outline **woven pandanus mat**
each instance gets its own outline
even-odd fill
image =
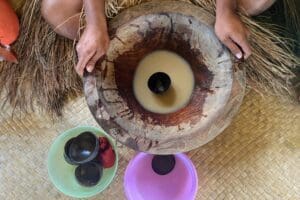
[[[281,102],[271,97],[263,98],[255,93],[250,93],[246,97],[238,115],[230,126],[213,141],[199,148],[188,153],[197,168],[199,179],[199,185],[197,199],[285,199],[300,199],[300,107]],[[50,181],[47,175],[46,160],[48,150],[52,142],[61,132],[79,125],[97,125],[87,107],[84,98],[80,98],[71,102],[67,106],[63,119],[53,123],[48,117],[36,112],[20,116],[16,115],[12,118],[8,116],[11,108],[7,107],[0,114],[0,200],[25,199],[52,199],[70,199],[57,191]],[[125,169],[130,159],[134,156],[135,152],[119,144],[120,161],[117,175],[110,187],[92,199],[119,200],[125,199],[123,188],[123,177]]]

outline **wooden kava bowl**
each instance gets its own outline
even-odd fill
[[[93,72],[85,75],[84,80],[84,91],[89,108],[97,121],[105,131],[122,143],[136,150],[157,154],[173,154],[179,152],[184,152],[201,146],[213,139],[227,127],[238,110],[243,98],[245,89],[245,72],[234,63],[229,52],[219,41],[213,31],[214,17],[199,7],[178,1],[164,1],[162,2],[149,2],[126,10],[111,21],[109,25],[111,41],[107,56],[96,68]],[[170,50],[182,56],[190,65],[195,77],[195,88],[189,104],[175,113],[167,114],[155,114],[144,109],[135,99],[133,91],[133,80],[135,69],[142,58],[149,53],[161,49]]]

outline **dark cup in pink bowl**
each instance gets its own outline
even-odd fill
[[[125,172],[124,183],[124,188],[126,196],[128,200],[194,200],[196,196],[198,185],[198,179],[196,170],[191,160],[184,154],[175,154],[175,161],[176,161],[174,169],[169,173],[165,175],[160,175],[155,172],[152,167],[152,160],[154,156],[150,154],[139,153],[131,160]]]

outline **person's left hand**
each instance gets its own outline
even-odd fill
[[[251,48],[248,41],[250,34],[249,32],[239,17],[239,16],[234,13],[234,11],[228,11],[222,13],[218,13],[216,19],[215,28],[215,32],[218,37],[224,45],[228,47],[233,54],[239,59],[243,59],[241,58],[247,59],[251,54]]]

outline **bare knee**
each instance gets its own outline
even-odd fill
[[[62,12],[58,12],[60,11],[56,9],[59,8],[60,1],[58,0],[43,0],[42,2],[41,9],[41,13],[44,18],[52,27],[56,27],[57,26],[62,22],[64,17]]]
[[[251,16],[255,16],[260,14],[266,10],[271,6],[273,5],[273,3],[277,0],[254,0],[256,1],[250,0],[238,0],[238,2],[240,10],[241,10]]]
[[[74,39],[77,37],[77,33],[79,26],[79,13],[81,9],[82,3],[81,5],[81,0],[43,0],[42,2],[41,9],[41,13],[44,18],[49,25],[53,28],[55,32],[61,35],[70,39]]]

